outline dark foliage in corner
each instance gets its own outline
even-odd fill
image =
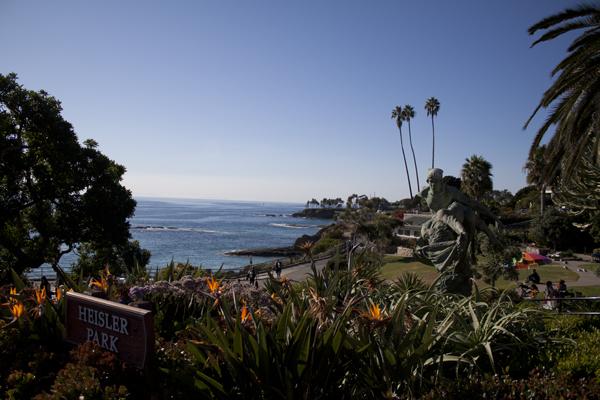
[[[7,267],[11,267],[19,273],[31,268],[36,268],[45,263],[56,265],[62,256],[82,243],[89,243],[96,248],[125,244],[129,236],[129,224],[126,219],[133,215],[135,204],[130,191],[119,184],[126,169],[97,150],[95,141],[88,140],[84,146],[80,144],[71,124],[62,118],[60,102],[43,91],[37,92],[25,89],[19,85],[15,74],[0,75],[0,205],[0,280]]]

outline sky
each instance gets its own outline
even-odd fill
[[[411,129],[421,188],[431,161],[432,138],[431,121],[424,110],[425,100],[433,95],[442,103],[436,121],[436,166],[457,177],[466,158],[477,153],[492,163],[494,189],[515,191],[525,185],[524,163],[536,128],[543,122],[544,113],[524,132],[523,125],[552,81],[550,71],[565,56],[569,37],[531,48],[527,28],[535,22],[578,2],[553,0],[466,1],[262,0],[234,1],[50,1],[0,0],[0,74],[15,72],[24,88],[46,91],[62,102],[64,118],[72,123],[80,140],[95,138],[102,152],[127,168],[123,183],[137,197],[156,197],[301,202],[312,198],[345,197],[353,193],[382,196],[392,201],[410,196],[397,129],[390,112],[397,105],[411,104],[417,110]],[[417,186],[406,126],[402,129],[414,192]]]

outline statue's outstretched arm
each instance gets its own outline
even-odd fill
[[[476,211],[481,215],[491,218],[495,221],[498,221],[498,218],[486,207],[477,201],[473,200],[467,196],[457,189],[453,188],[452,194],[455,200],[467,206]]]
[[[426,188],[419,192],[420,193],[415,194],[415,199],[419,198],[426,199],[427,199],[428,194],[429,190],[429,187],[426,187]]]

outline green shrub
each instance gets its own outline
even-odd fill
[[[429,390],[438,380],[470,375],[474,370],[483,373],[507,370],[517,374],[527,374],[542,358],[546,335],[539,311],[517,308],[506,295],[488,296],[485,291],[475,293],[471,298],[441,294],[431,287],[415,284],[406,285],[407,290],[398,290],[397,286],[384,284],[379,276],[377,257],[365,253],[356,255],[351,270],[326,268],[321,272],[314,270],[307,282],[295,286],[271,285],[274,315],[267,325],[257,311],[243,321],[239,310],[224,302],[219,305],[220,312],[199,320],[185,332],[192,339],[189,352],[196,367],[195,384],[205,397],[218,398],[371,398],[413,396],[423,390]]]
[[[314,255],[322,253],[343,243],[341,240],[332,238],[322,238],[315,244],[312,250],[312,251]]]
[[[94,246],[88,243],[83,243],[79,248],[79,256],[76,262],[72,266],[72,275],[84,277],[84,278],[97,275],[101,271],[108,265],[112,273],[117,276],[128,274],[135,273],[141,269],[145,270],[151,256],[150,251],[141,247],[138,241],[129,241],[122,245],[115,245],[100,247]]]
[[[343,268],[347,268],[347,260],[346,256],[339,254],[338,254],[328,260],[326,265],[326,269],[330,270]]]
[[[545,322],[547,329],[553,331],[557,337],[574,339],[583,332],[590,332],[600,328],[600,320],[596,318],[590,318],[585,316],[569,315],[557,315],[550,318],[548,318]]]
[[[52,341],[45,341],[36,333],[31,331],[29,324],[19,328],[17,323],[4,327],[0,321],[0,398],[30,398],[37,393],[50,386],[59,367],[64,364],[66,357],[62,355],[63,348],[59,347]],[[31,379],[32,375],[35,379]]]
[[[569,258],[574,257],[574,253],[573,250],[569,249],[570,250],[561,251],[559,254],[560,257],[563,258]]]
[[[127,399],[129,395],[127,388],[122,383],[126,382],[134,386],[136,384],[130,379],[131,375],[125,373],[115,354],[103,350],[93,343],[88,342],[78,346],[70,352],[71,362],[67,363],[58,373],[49,393],[45,392],[38,395],[34,399],[42,400],[78,399],[81,395],[87,400]]]
[[[539,369],[534,369],[527,378],[516,379],[508,375],[488,375],[482,376],[478,374],[468,377],[464,377],[453,380],[445,380],[436,385],[428,392],[421,395],[420,399],[427,400],[472,398],[507,399],[529,400],[534,399],[562,399],[566,400],[599,399],[600,388],[599,384],[588,379],[575,379],[569,375],[549,373]]]
[[[593,378],[600,383],[600,351],[598,351],[598,344],[600,341],[600,329],[595,329],[588,332],[583,332],[577,336],[575,345],[571,347],[569,351],[557,362],[557,370],[561,372],[567,373],[577,378],[586,377]]]
[[[204,270],[201,266],[197,267],[193,266],[189,262],[183,263],[176,263],[172,260],[166,267],[158,271],[158,273],[155,279],[157,281],[175,281],[179,280],[183,277],[188,275],[194,277],[198,277],[208,275],[208,271]]]

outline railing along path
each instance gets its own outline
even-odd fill
[[[538,302],[543,302],[547,303],[551,305],[551,310],[556,310],[557,314],[570,315],[577,315],[600,316],[600,308],[598,306],[599,311],[579,310],[569,310],[569,302],[580,302],[580,304],[588,304],[600,301],[600,296],[580,297],[570,297],[566,297],[548,298],[543,298],[539,299],[535,298],[524,298],[523,300],[527,301]]]

